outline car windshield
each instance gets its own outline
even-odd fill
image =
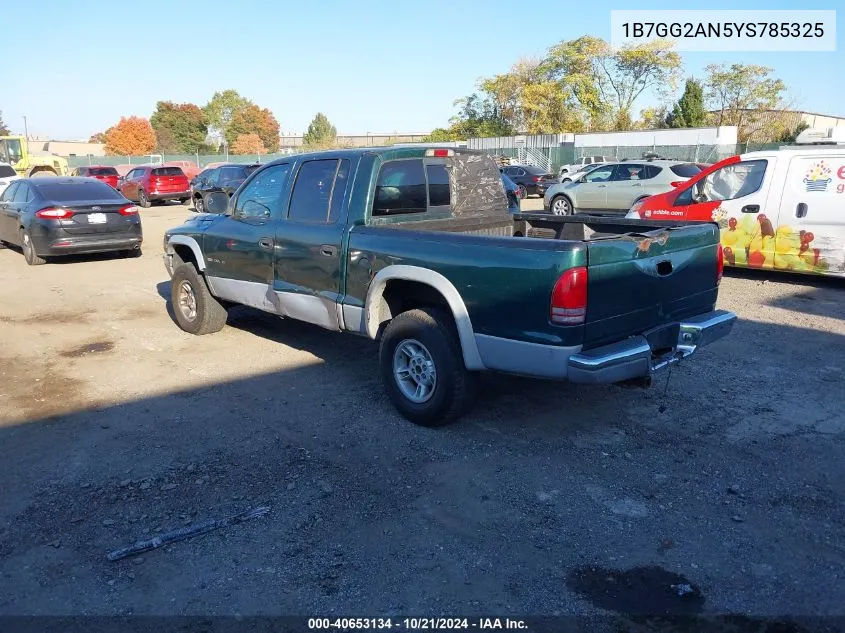
[[[0,162],[4,162],[14,164],[20,161],[23,157],[22,153],[21,142],[19,139],[4,139],[0,141]]]
[[[93,200],[102,201],[107,200],[122,201],[124,197],[114,189],[104,183],[94,180],[81,180],[73,182],[39,182],[39,179],[34,179],[29,182],[41,195],[44,199],[55,202],[63,202]]]
[[[156,168],[152,170],[152,176],[182,176],[184,175],[180,167],[163,167],[161,168]]]
[[[88,169],[88,173],[93,176],[111,176],[118,175],[117,170],[112,167],[95,167]]]
[[[685,178],[690,178],[696,175],[702,171],[702,169],[699,165],[691,163],[680,164],[671,166],[670,169],[675,175]]]

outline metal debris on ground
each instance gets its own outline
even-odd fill
[[[232,525],[265,515],[270,510],[269,506],[263,506],[221,519],[211,519],[162,533],[151,539],[139,541],[127,547],[112,551],[107,556],[108,560],[115,561],[158,548],[164,545],[202,535],[214,530]]]

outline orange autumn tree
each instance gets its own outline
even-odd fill
[[[119,122],[105,133],[105,152],[109,155],[143,155],[152,153],[155,149],[157,142],[154,130],[148,120],[140,117],[133,116],[128,118],[122,117]]]
[[[230,147],[230,151],[234,154],[266,154],[267,150],[258,134],[252,133],[250,134],[242,134],[237,137]]]

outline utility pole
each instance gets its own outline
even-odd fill
[[[29,139],[27,122],[27,118],[26,115],[23,115],[23,117],[25,128],[25,135],[27,142]]]

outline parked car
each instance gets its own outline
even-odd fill
[[[41,177],[14,181],[0,196],[0,248],[5,243],[21,247],[26,262],[30,265],[45,264],[45,257],[97,252],[122,251],[129,256],[141,256],[142,231],[138,208],[117,191],[103,182],[91,178],[71,177]]]
[[[225,327],[228,305],[241,304],[336,331],[354,332],[380,341],[379,362],[384,389],[400,413],[415,423],[435,427],[459,417],[474,401],[475,371],[491,370],[584,383],[609,383],[632,379],[647,382],[652,372],[669,366],[729,332],[736,316],[714,309],[721,275],[717,226],[713,224],[672,225],[671,240],[643,220],[588,220],[601,239],[532,239],[520,226],[537,221],[554,227],[583,226],[584,220],[537,214],[510,215],[496,163],[486,154],[460,149],[403,147],[340,150],[294,155],[272,161],[252,174],[232,198],[220,191],[207,195],[208,212],[165,232],[164,263],[171,277],[171,299],[175,323],[189,334],[209,334]]]
[[[177,200],[183,205],[192,197],[189,182],[180,167],[172,167],[144,165],[135,167],[119,181],[118,189],[127,199],[137,201],[140,206],[146,208],[150,207],[153,202],[164,202],[170,200]]]
[[[614,161],[613,157],[601,156],[585,156],[572,163],[561,166],[559,170],[559,180],[562,180],[565,175],[582,171],[586,166],[598,163],[604,163]]]
[[[260,164],[236,164],[232,163],[202,171],[191,183],[191,192],[195,210],[199,213],[205,212],[205,197],[209,194],[215,192],[223,192],[231,196],[250,174],[260,167]]]
[[[106,183],[116,189],[120,177],[116,168],[112,166],[91,165],[87,166],[78,167],[72,170],[71,175],[81,177],[91,177]]]
[[[665,220],[714,221],[719,224],[726,263],[732,266],[769,269],[845,277],[845,146],[808,146],[769,151],[751,152],[718,162],[671,191],[639,201],[632,209],[628,217],[660,222]]]
[[[0,194],[13,182],[21,178],[12,166],[8,163],[0,163]]]
[[[595,164],[586,165],[578,171],[574,172],[570,172],[563,174],[560,178],[560,182],[564,184],[571,182],[578,179],[587,173],[601,166],[604,163],[593,163]]]
[[[637,201],[652,195],[671,190],[674,183],[681,183],[698,173],[700,169],[695,163],[656,160],[652,161],[629,161],[603,164],[570,183],[556,185],[547,190],[544,199],[544,209],[555,215],[570,215],[575,212],[604,213],[623,215],[628,212]]]
[[[508,210],[512,213],[520,213],[520,200],[524,198],[524,189],[522,189],[517,185],[505,174],[501,172],[501,177],[508,203]]]
[[[514,183],[520,187],[524,193],[520,196],[523,198],[533,195],[537,195],[542,196],[548,187],[557,183],[557,179],[551,174],[539,167],[528,165],[512,165],[501,168],[502,173],[506,174]]]

